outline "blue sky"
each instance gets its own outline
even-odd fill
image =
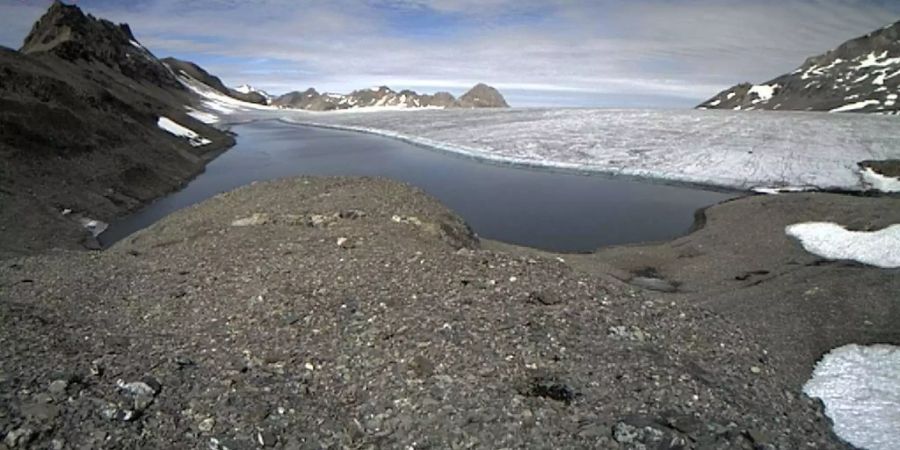
[[[884,0],[625,0],[188,0],[80,0],[75,3],[96,16],[130,24],[138,39],[158,56],[174,56],[196,62],[232,85],[248,83],[276,94],[313,86],[321,90],[343,92],[379,84],[422,91],[448,90],[458,95],[478,81],[497,86],[515,106],[689,107],[740,81],[761,82],[796,68],[806,57],[823,52],[846,40],[900,20],[900,1]],[[51,0],[0,0],[0,45],[18,48],[33,23],[48,6]]]

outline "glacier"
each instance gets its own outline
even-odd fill
[[[717,110],[654,110],[551,108],[469,109],[426,109],[314,112],[248,104],[190,86],[194,91],[206,96],[204,106],[224,123],[274,119],[300,124],[372,133],[403,140],[421,146],[497,163],[589,173],[611,174],[723,188],[769,192],[795,187],[861,191],[869,188],[857,163],[864,160],[900,159],[900,134],[897,130],[897,118],[892,116],[809,112],[741,112]]]

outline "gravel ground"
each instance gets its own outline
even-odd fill
[[[802,396],[779,369],[783,364],[746,330],[720,314],[572,268],[555,257],[486,250],[459,218],[419,190],[383,179],[295,178],[246,186],[177,213],[104,252],[60,252],[3,260],[0,272],[0,447],[31,448],[618,448],[636,449],[717,448],[845,448],[831,433],[819,403]]]
[[[680,304],[699,305],[724,315],[755,335],[770,353],[781,356],[779,369],[796,389],[808,380],[815,362],[831,349],[850,343],[865,344],[879,343],[900,344],[900,304],[897,300],[900,289],[900,270],[872,267],[849,261],[829,261],[805,251],[800,244],[786,235],[785,227],[791,224],[812,221],[834,222],[855,230],[873,231],[900,222],[900,196],[865,197],[820,193],[761,195],[725,202],[707,209],[701,218],[702,228],[684,237],[665,243],[604,248],[591,255],[572,255],[566,260],[579,270],[597,274],[610,274],[639,286],[665,292],[663,298]]]

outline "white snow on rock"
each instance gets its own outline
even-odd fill
[[[178,80],[187,88],[197,94],[203,99],[201,103],[204,109],[226,115],[231,115],[242,112],[251,111],[272,111],[277,109],[271,106],[242,101],[226,95],[213,89],[205,84],[189,76],[183,71],[178,71],[177,76]]]
[[[881,102],[878,100],[869,99],[841,106],[830,110],[829,112],[835,113],[838,112],[842,112],[859,110],[871,105],[876,105]]]
[[[810,380],[804,385],[803,390],[808,396],[821,399],[825,406],[825,413],[833,420],[835,433],[853,446],[869,450],[895,450],[900,439],[900,347],[885,344],[866,346],[850,344],[832,350],[817,364]]]
[[[749,94],[756,94],[758,98],[753,101],[752,103],[766,102],[772,98],[774,94],[776,89],[781,86],[777,84],[772,85],[755,85],[749,89]]]
[[[210,124],[219,123],[220,117],[214,114],[204,111],[200,111],[190,107],[186,108],[188,115],[206,124]]]
[[[176,136],[188,139],[192,146],[197,147],[210,144],[212,141],[199,135],[195,132],[177,123],[166,117],[159,117],[157,124],[158,127]]]
[[[798,239],[805,250],[809,252],[830,260],[851,260],[873,266],[884,268],[900,268],[900,224],[895,224],[880,230],[868,232],[864,231],[850,231],[838,224],[827,222],[808,222],[790,225],[785,230],[788,235]]]
[[[245,84],[244,84],[234,89],[236,90],[234,91],[240,92],[238,93],[248,94],[252,92],[255,92],[255,90],[252,86]]]
[[[808,192],[817,190],[817,188],[813,186],[789,186],[767,187],[761,187],[755,187],[751,189],[753,192],[762,194],[775,195],[785,193],[789,193]]]
[[[875,172],[871,167],[866,167],[861,172],[864,185],[872,189],[884,192],[900,192],[900,178],[886,176]]]
[[[874,52],[872,52],[865,57],[856,67],[856,70],[871,67],[884,67],[900,63],[900,57],[892,58],[887,58],[888,51],[885,51],[876,56]]]

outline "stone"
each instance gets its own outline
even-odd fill
[[[261,446],[266,447],[271,447],[275,445],[277,441],[275,434],[270,431],[259,431],[257,434],[257,441]]]
[[[215,419],[210,417],[202,420],[198,423],[197,429],[202,432],[210,432],[214,428],[215,424]]]
[[[137,381],[126,383],[120,379],[117,382],[117,387],[122,390],[132,395],[139,396],[141,395],[146,396],[155,396],[161,388],[161,386],[158,382],[151,378],[146,378],[141,381]]]
[[[543,290],[541,291],[534,291],[529,294],[529,300],[535,303],[550,306],[558,304],[562,302],[561,297],[557,293],[547,290]]]
[[[153,403],[154,399],[152,396],[144,395],[138,395],[134,397],[134,402],[133,404],[134,410],[140,412],[145,410]]]
[[[363,211],[355,209],[350,209],[346,210],[342,210],[339,214],[340,219],[348,219],[353,220],[361,218],[366,216],[366,213]]]
[[[59,379],[54,381],[49,384],[48,390],[51,394],[58,395],[65,394],[69,384],[66,380]]]
[[[34,437],[34,431],[31,429],[26,427],[22,427],[9,432],[3,441],[5,445],[11,448],[21,447],[22,448],[26,447]]]
[[[255,213],[248,217],[243,218],[235,220],[231,223],[231,226],[236,227],[242,227],[264,225],[269,223],[270,219],[268,214],[262,213]]]

